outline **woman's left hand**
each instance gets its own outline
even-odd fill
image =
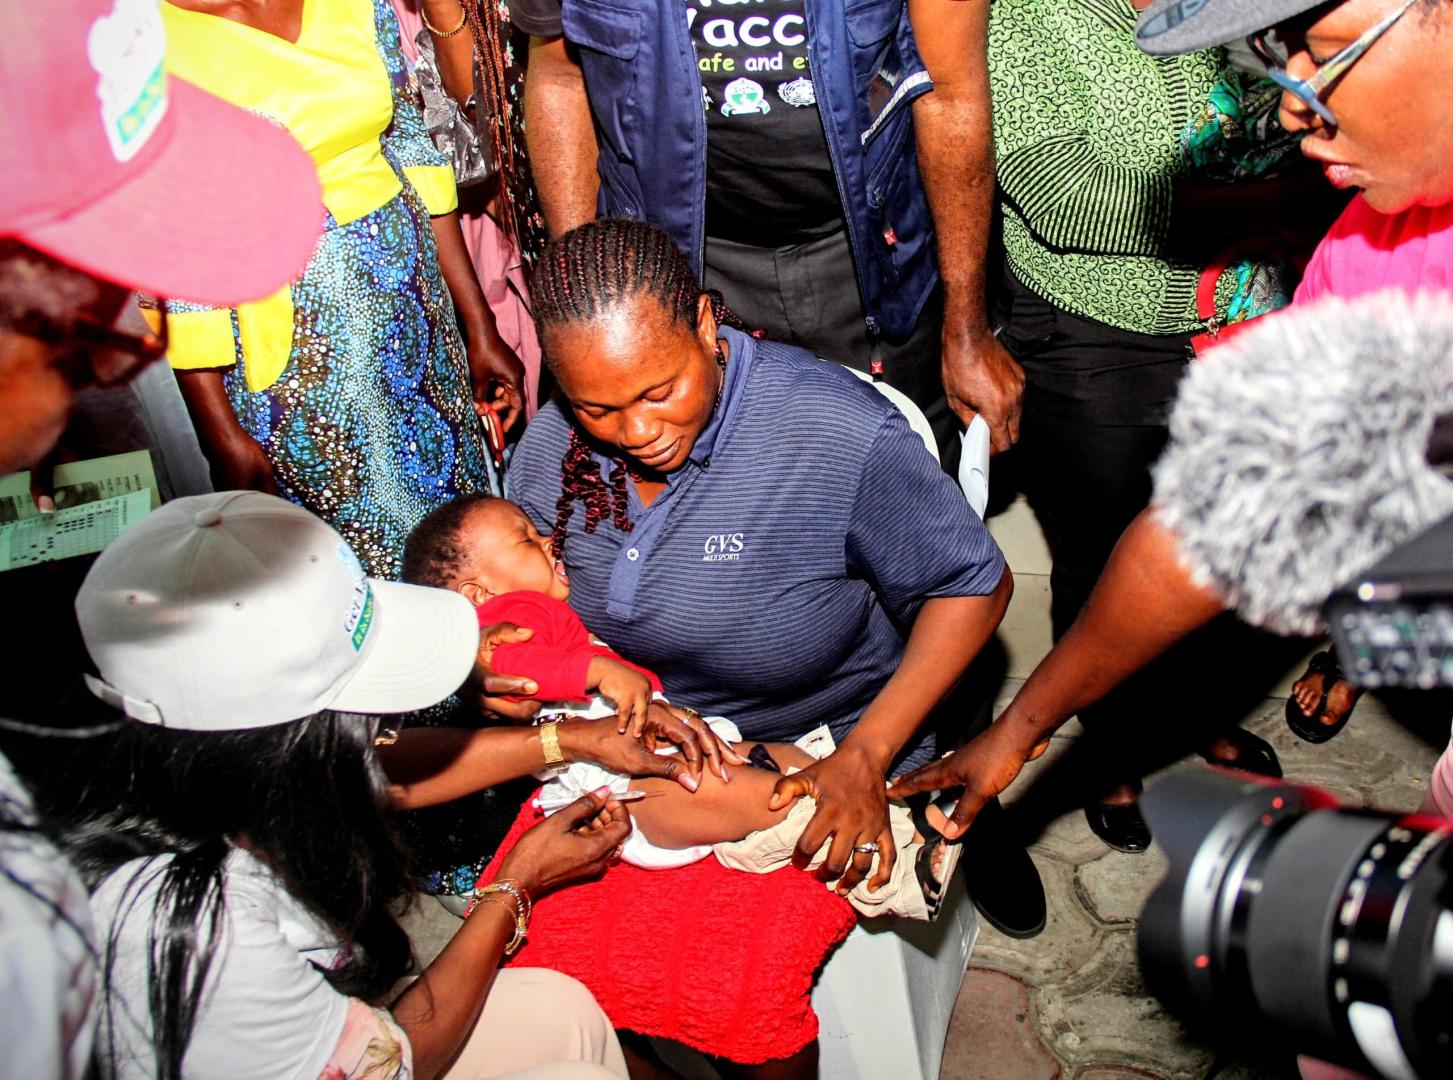
[[[523,414],[523,391],[525,375],[522,363],[516,354],[492,327],[481,328],[468,334],[467,347],[475,409],[478,413],[488,408],[496,414],[504,431],[509,431]]]
[[[719,738],[696,710],[678,707],[662,701],[652,701],[648,706],[642,722],[632,728],[632,734],[639,738],[647,750],[654,753],[658,747],[675,744],[698,771],[703,763],[724,782],[730,781],[725,764],[745,765],[747,761],[738,754],[730,744]]]
[[[835,891],[844,896],[871,870],[874,849],[880,860],[868,888],[878,889],[888,881],[896,856],[889,820],[884,770],[865,752],[846,744],[829,757],[777,782],[768,808],[779,811],[800,796],[812,796],[817,802],[817,811],[801,835],[793,856],[793,864],[804,869],[824,843],[831,842],[827,859],[815,873],[822,881],[839,880]]]

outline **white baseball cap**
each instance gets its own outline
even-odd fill
[[[480,634],[473,606],[453,591],[370,579],[339,534],[312,514],[279,498],[254,492],[229,492],[173,500],[126,531],[96,560],[75,601],[81,632],[102,678],[86,677],[92,692],[140,722],[184,730],[215,731],[257,728],[290,722],[326,709],[367,714],[388,714],[424,708],[445,698],[464,682],[475,660]]]

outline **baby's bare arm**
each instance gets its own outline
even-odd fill
[[[635,823],[652,843],[669,849],[739,840],[754,831],[769,827],[784,818],[791,805],[775,812],[767,806],[779,774],[751,766],[736,766],[730,769],[727,784],[708,771],[703,772],[700,788],[693,795],[674,782],[644,777],[632,781],[633,788],[649,792],[649,797],[628,805]],[[767,743],[766,748],[782,770],[805,768],[815,759],[792,744]],[[735,749],[745,758],[755,742],[735,743]]]
[[[652,686],[646,676],[617,660],[597,655],[590,661],[587,678],[587,688],[600,694],[615,706],[618,718],[618,730],[623,733],[629,729],[634,737],[640,737],[652,695]]]

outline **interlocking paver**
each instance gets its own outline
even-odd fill
[[[1018,977],[974,966],[966,974],[963,989],[950,1023],[949,1046],[973,1047],[972,1051],[944,1059],[940,1080],[1001,1080],[1010,1076],[1018,1080],[1058,1080],[1064,1072],[1058,1060],[1045,1048],[1032,1014],[1028,989]]]

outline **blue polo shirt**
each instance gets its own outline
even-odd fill
[[[896,669],[916,612],[927,598],[990,594],[1004,573],[1004,558],[983,524],[895,407],[867,383],[806,351],[722,329],[731,351],[720,404],[689,457],[648,509],[630,487],[629,533],[608,519],[586,534],[584,505],[577,503],[567,533],[565,559],[571,582],[570,602],[590,630],[626,657],[657,672],[671,701],[732,719],[748,738],[789,742],[825,722],[840,742]],[[511,492],[543,533],[552,530],[572,420],[552,401],[530,423],[511,461]],[[915,767],[933,757],[933,738],[926,731],[908,742],[897,769]],[[604,477],[611,470],[608,457],[597,455]]]

